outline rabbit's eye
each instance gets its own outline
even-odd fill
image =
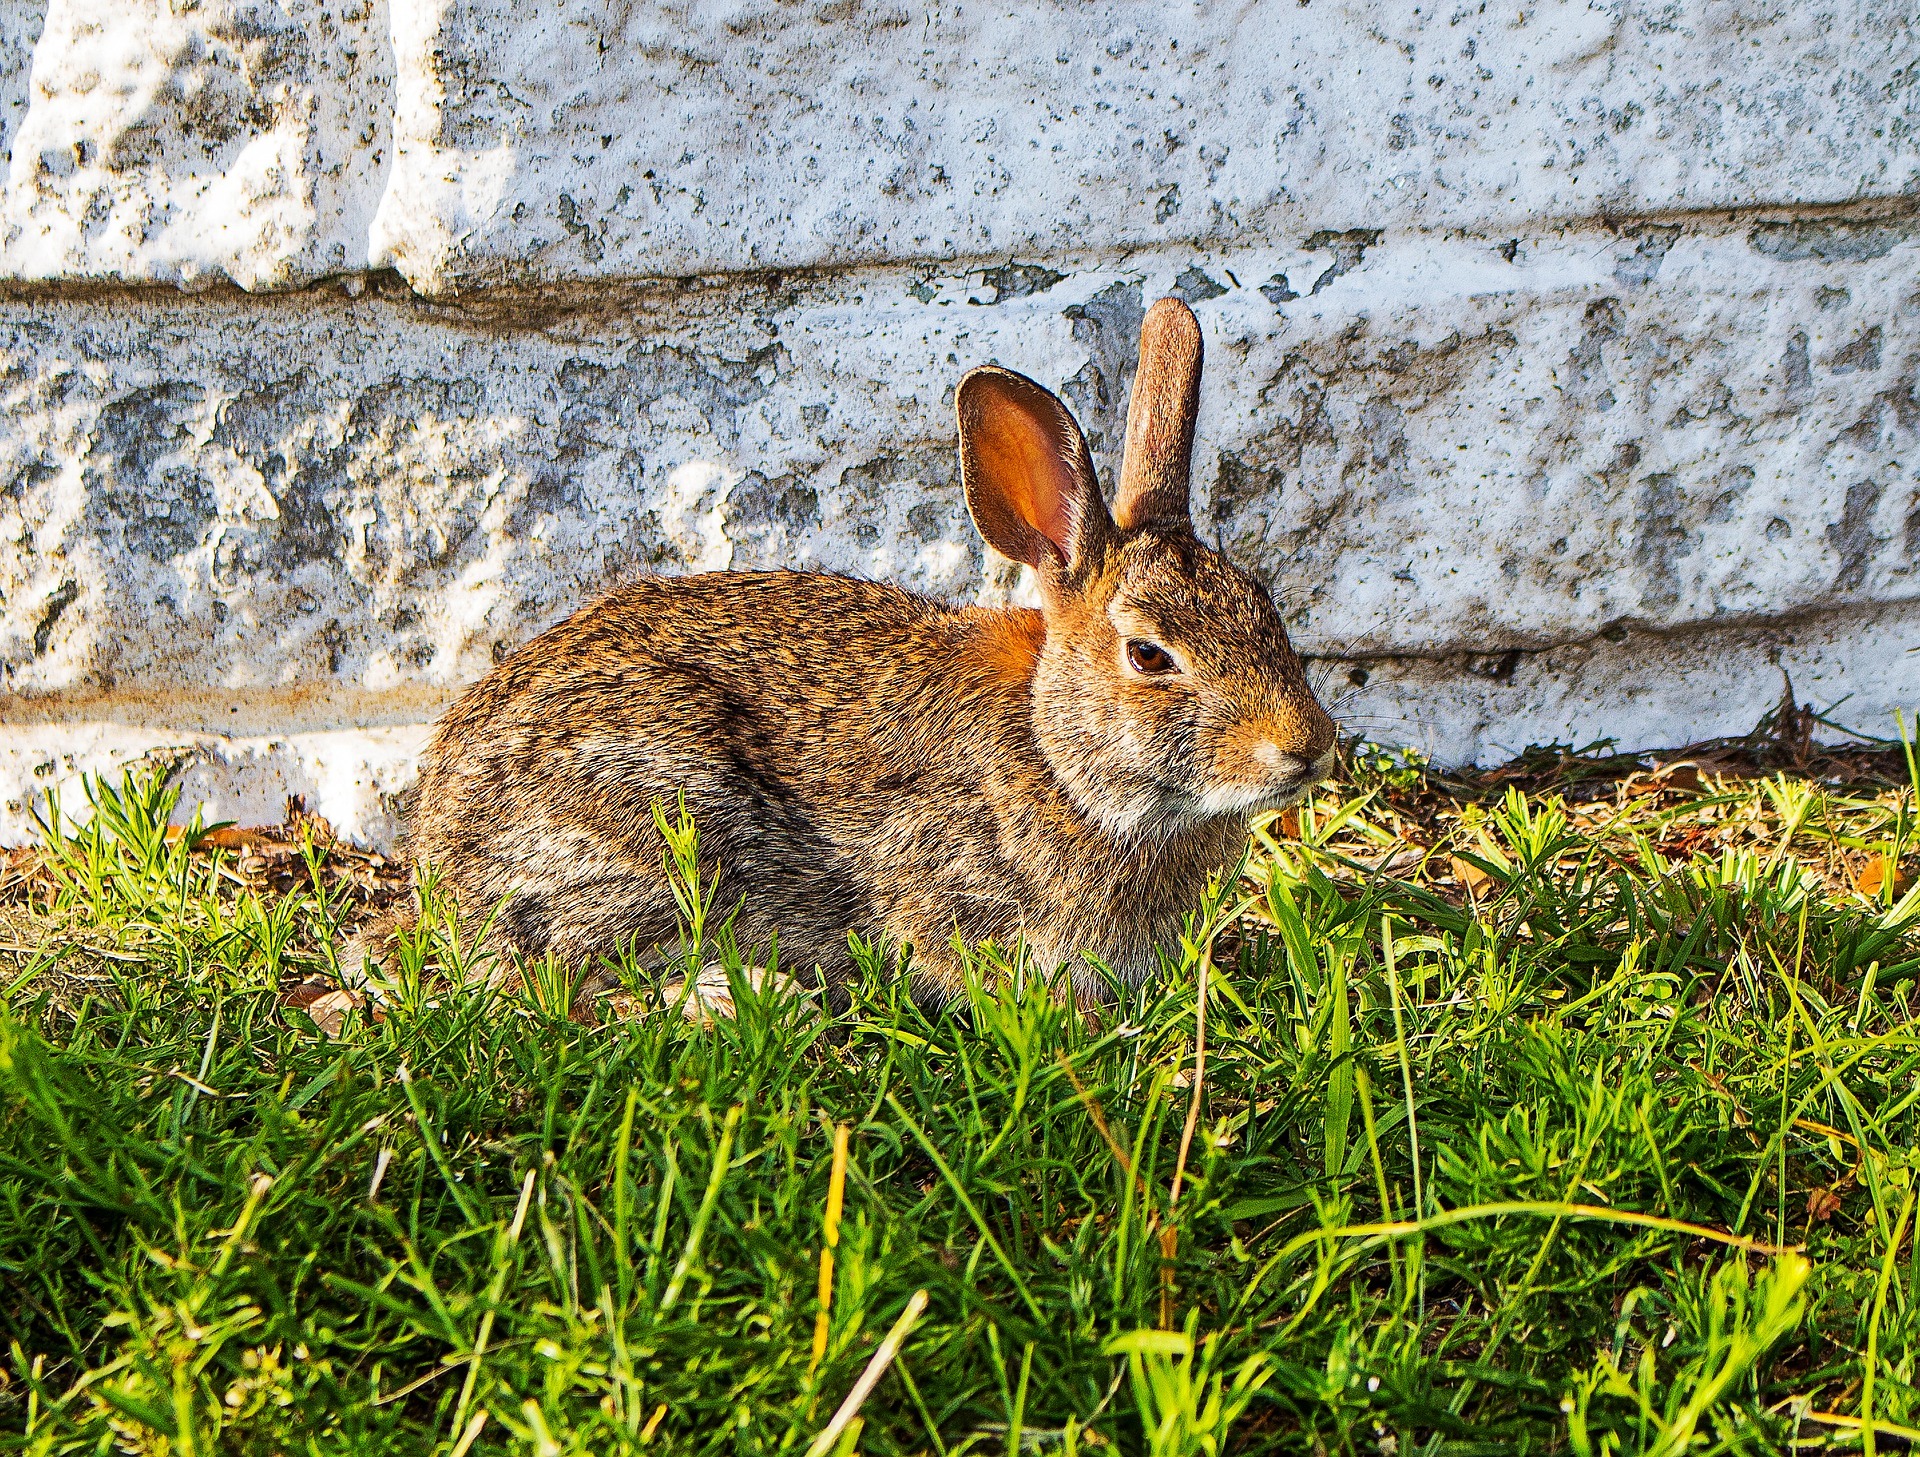
[[[1128,662],[1133,670],[1144,675],[1160,675],[1174,671],[1176,665],[1171,655],[1159,645],[1143,640],[1129,640],[1126,649]]]

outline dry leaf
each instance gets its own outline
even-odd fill
[[[206,832],[195,841],[194,848],[198,850],[226,850],[256,855],[267,860],[286,859],[298,853],[298,847],[278,838],[266,829],[246,828],[228,825]]]
[[[323,1035],[333,1039],[341,1034],[348,1011],[364,1006],[364,999],[357,993],[318,981],[305,981],[282,993],[280,1000],[283,1007],[304,1011]]]
[[[327,993],[305,1009],[318,1030],[329,1038],[338,1037],[342,1031],[347,1013],[362,1006],[364,1000],[357,994],[344,988]]]
[[[1826,1222],[1842,1207],[1843,1195],[1833,1188],[1817,1188],[1809,1191],[1806,1208],[1807,1215],[1810,1221]]]
[[[297,841],[303,838],[318,846],[330,848],[337,843],[337,837],[331,824],[325,817],[306,808],[303,795],[291,794],[286,797],[284,812],[284,824],[291,833],[290,838]]]
[[[244,850],[262,838],[258,831],[249,831],[233,825],[227,825],[205,832],[195,843],[195,848],[205,850],[221,849],[233,851]]]
[[[1471,894],[1477,896],[1492,884],[1492,877],[1476,865],[1458,856],[1451,856],[1450,863],[1453,875]]]
[[[1285,837],[1291,839],[1298,839],[1300,832],[1300,816],[1297,808],[1291,808],[1282,812],[1278,821],[1278,827],[1281,834]]]
[[[1890,873],[1893,877],[1895,895],[1903,894],[1912,885],[1912,875],[1899,873],[1884,854],[1874,854],[1866,863],[1855,879],[1856,887],[1861,894],[1868,897],[1878,897],[1885,887]]]
[[[280,1003],[283,1007],[303,1009],[336,988],[329,982],[318,980],[305,980],[280,993]]]
[[[1389,875],[1400,875],[1419,866],[1428,852],[1425,847],[1416,844],[1404,846],[1389,852],[1376,861],[1373,868],[1379,873]]]
[[[622,987],[615,989],[608,994],[598,1011],[604,1019],[613,1021],[632,1020],[644,1015],[649,1003],[641,996]]]
[[[1692,764],[1678,764],[1663,770],[1659,777],[1661,784],[1667,788],[1689,792],[1700,792],[1704,787],[1702,777],[1698,767]]]

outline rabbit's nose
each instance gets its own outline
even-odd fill
[[[1308,721],[1304,744],[1300,747],[1303,757],[1318,767],[1325,760],[1325,765],[1318,777],[1324,777],[1326,770],[1331,768],[1332,757],[1338,740],[1338,724],[1317,701],[1312,701],[1304,714]]]
[[[1304,701],[1294,700],[1284,701],[1271,713],[1263,727],[1270,736],[1266,745],[1273,754],[1285,756],[1294,762],[1293,774],[1304,775],[1316,769],[1334,747],[1337,739],[1337,724],[1316,701],[1308,698]]]

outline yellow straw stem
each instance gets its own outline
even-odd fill
[[[638,1440],[642,1445],[651,1439],[661,1424],[668,1412],[668,1405],[664,1402],[660,1402],[640,1432]]]
[[[844,1204],[844,1187],[848,1159],[850,1128],[846,1124],[835,1126],[832,1162],[827,1202],[823,1223],[823,1244],[819,1263],[818,1304],[810,1370],[817,1368],[825,1353],[829,1337],[835,1251]]]

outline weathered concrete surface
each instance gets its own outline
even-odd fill
[[[1205,7],[1141,0],[1085,11],[741,0],[611,8],[582,0],[533,7],[499,0],[226,0],[188,7],[106,0],[6,0],[0,14],[0,126],[13,134],[0,231],[0,276],[290,288],[335,271],[391,265],[428,294],[498,283],[673,276],[1188,244],[1218,248],[1365,228],[1532,232],[1544,222],[1904,196],[1920,177],[1920,105],[1912,82],[1920,45],[1908,8],[1888,0],[1709,0],[1437,9],[1360,3]],[[34,47],[27,114],[17,114],[27,48]]]
[[[16,769],[0,793],[22,804],[63,722],[139,729],[124,748],[213,733],[247,741],[217,754],[249,803],[283,792],[256,741],[278,734],[425,723],[458,685],[625,572],[795,563],[884,577],[947,596],[988,600],[1020,589],[976,544],[959,496],[949,409],[952,385],[969,366],[994,359],[1039,377],[1075,403],[1109,471],[1143,302],[1173,288],[1193,298],[1210,351],[1196,465],[1198,523],[1276,587],[1303,652],[1355,660],[1369,678],[1353,709],[1383,734],[1458,758],[1603,730],[1638,745],[1744,729],[1779,697],[1779,671],[1874,729],[1920,685],[1895,640],[1913,625],[1920,500],[1911,471],[1920,347],[1913,227],[1896,219],[1546,234],[1508,251],[1483,239],[1388,238],[1343,258],[1333,250],[1161,251],[1112,264],[946,275],[878,269],[803,283],[636,289],[585,308],[529,297],[486,317],[389,295],[122,299],[113,309],[41,298],[0,305],[0,646]],[[385,810],[333,806],[348,822],[377,824]]]
[[[1134,0],[1097,7],[789,3],[773,0],[608,7],[580,0],[531,7],[506,0],[415,1],[395,8],[398,161],[374,234],[374,256],[430,294],[496,283],[816,267],[1188,243],[1221,247],[1359,228],[1534,231],[1543,222],[1900,195],[1920,178],[1919,40],[1908,5],[1882,0],[1797,5],[1778,0],[1616,0],[1534,6],[1349,4],[1213,6]]]
[[[1335,263],[1290,251],[1140,256],[1124,271],[1099,263],[985,305],[994,283],[885,270],[780,287],[655,290],[539,327],[493,328],[396,298],[189,301],[150,295],[112,308],[34,299],[1,306],[0,441],[0,657],[11,693],[174,692],[336,682],[367,690],[469,680],[500,652],[636,566],[683,570],[784,563],[860,572],[959,597],[994,589],[958,496],[949,397],[966,368],[993,359],[1040,377],[1076,405],[1110,470],[1142,302],[1178,286],[1194,296],[1210,349],[1196,466],[1198,520],[1283,593],[1302,648],[1315,654],[1434,654],[1544,647],[1630,626],[1664,630],[1914,599],[1920,499],[1908,467],[1919,422],[1920,306],[1910,299],[1919,247],[1906,222],[1541,237],[1506,256],[1483,240],[1384,242],[1312,293]],[[1310,290],[1276,305],[1263,289],[1282,275]]]
[[[189,289],[228,279],[249,290],[296,287],[325,274],[366,268],[368,231],[391,162],[391,62],[385,6],[376,0],[324,5],[308,0],[232,0],[185,7],[108,0],[51,0],[34,53],[26,114],[12,125],[4,196],[0,198],[0,275],[21,279],[176,283]],[[17,47],[0,39],[0,89]]]
[[[39,38],[44,17],[44,7],[40,0],[0,0],[0,181],[5,178],[12,136],[27,112],[33,51]]]
[[[1197,523],[1275,586],[1301,649],[1323,660],[1355,726],[1454,760],[1608,734],[1635,748],[1745,730],[1778,699],[1783,670],[1801,695],[1874,732],[1919,700],[1920,428],[1920,41],[1909,8],[1880,1],[1691,0],[1433,11],[1362,3],[1199,8],[1135,0],[1090,12],[773,2],[621,7],[469,0],[0,1],[0,843],[27,835],[34,799],[84,769],[185,751],[190,789],[239,819],[271,816],[291,791],[356,834],[384,839],[424,726],[465,681],[625,572],[791,564],[857,572],[972,601],[1028,590],[972,536],[958,491],[949,400],[965,368],[996,359],[1061,390],[1111,473],[1144,303],[1178,291],[1201,315],[1209,356],[1195,473]]]
[[[1704,738],[1745,734],[1778,706],[1789,683],[1799,703],[1813,703],[1849,729],[1889,738],[1897,731],[1889,709],[1903,706],[1910,727],[1917,702],[1913,651],[1920,638],[1920,604],[1909,603],[1864,614],[1844,610],[1736,626],[1706,626],[1668,634],[1629,631],[1533,651],[1336,661],[1316,666],[1347,730],[1382,743],[1420,748],[1441,763],[1500,763],[1529,745],[1555,743],[1578,746],[1613,738],[1622,749],[1681,746]]]

